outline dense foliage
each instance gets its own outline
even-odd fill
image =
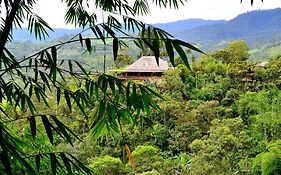
[[[18,58],[6,47],[7,41],[12,41],[11,30],[27,19],[30,31],[35,33],[35,37],[42,38],[48,36],[47,29],[51,29],[45,21],[32,12],[35,1],[30,0],[0,1],[1,5],[6,8],[6,18],[1,21],[0,50],[0,76],[0,156],[0,174],[124,174],[174,174],[279,174],[281,165],[280,150],[281,137],[280,133],[279,100],[281,95],[280,72],[278,68],[281,63],[280,57],[270,60],[266,66],[260,66],[248,61],[248,45],[243,41],[232,41],[226,48],[210,54],[204,54],[200,58],[188,60],[189,50],[184,51],[183,47],[203,52],[186,42],[178,40],[164,31],[129,17],[149,13],[149,8],[146,0],[136,0],[132,8],[126,1],[93,1],[93,5],[87,1],[65,0],[68,7],[66,21],[92,31],[94,37],[83,35],[83,31],[67,41],[49,46],[27,57]],[[58,51],[66,46],[71,48],[71,43],[80,42],[83,52],[93,54],[96,49],[93,45],[93,40],[103,44],[104,52],[108,46],[112,49],[114,66],[120,68],[131,62],[130,56],[117,53],[121,46],[127,45],[127,42],[134,42],[141,50],[150,50],[158,63],[160,54],[168,57],[170,62],[175,68],[168,71],[163,77],[160,85],[145,86],[132,81],[124,83],[104,71],[107,64],[103,64],[103,74],[87,72],[79,61],[69,55],[59,55]],[[106,12],[113,13],[107,17],[107,23],[97,24],[97,15],[87,13],[87,6],[92,5]],[[182,1],[159,1],[154,1],[158,7],[167,6],[177,8]],[[123,15],[124,27],[113,15]],[[132,30],[137,30],[140,35],[136,37],[128,33]],[[161,97],[155,90],[161,91]],[[181,59],[175,57],[176,52]],[[120,37],[120,33],[126,35]]]
[[[55,144],[51,145],[46,134],[42,132],[36,136],[37,144],[42,145],[32,147],[28,146],[35,143],[30,132],[29,122],[24,120],[16,123],[16,127],[12,129],[12,133],[20,133],[17,138],[24,138],[24,151],[28,153],[48,151],[66,152],[80,160],[96,174],[150,174],[154,175],[163,174],[226,174],[279,174],[281,165],[280,148],[281,134],[280,105],[281,91],[279,67],[281,63],[281,57],[271,58],[266,66],[259,66],[258,62],[249,62],[248,47],[244,41],[239,40],[232,42],[225,48],[191,60],[191,71],[180,61],[176,61],[176,67],[166,72],[162,79],[162,83],[156,87],[164,99],[155,99],[161,110],[153,110],[140,116],[140,126],[128,123],[122,126],[121,135],[111,135],[114,137],[102,137],[98,139],[91,134],[89,127],[81,117],[81,113],[77,110],[69,111],[66,101],[62,101],[55,109],[39,108],[40,112],[44,110],[49,114],[52,109],[58,114],[68,114],[68,117],[59,118],[72,130],[76,131],[82,141],[77,140],[73,142],[73,146],[57,137]],[[15,110],[7,103],[2,107],[11,115],[16,115],[20,118],[23,114],[19,108]],[[42,172],[48,172],[48,161],[40,167]],[[48,102],[52,104],[57,102],[55,98],[49,98]],[[43,129],[44,123],[37,123]],[[125,61],[122,66],[130,63]]]
[[[65,21],[83,29],[80,33],[65,41],[46,46],[32,54],[17,57],[11,49],[7,47],[7,43],[13,40],[13,29],[20,27],[25,21],[28,25],[28,30],[38,39],[46,38],[51,27],[39,16],[32,10],[37,0],[16,0],[12,1],[0,0],[1,11],[0,30],[0,109],[1,113],[0,130],[0,165],[1,173],[16,174],[83,173],[91,174],[93,172],[71,153],[60,149],[58,143],[66,142],[73,147],[76,140],[82,141],[80,137],[80,131],[89,132],[97,138],[104,135],[113,137],[122,134],[124,125],[129,124],[136,125],[144,119],[143,115],[149,114],[151,109],[159,109],[155,101],[158,98],[162,98],[153,89],[134,82],[123,83],[115,77],[106,74],[105,56],[103,63],[103,73],[87,71],[78,58],[67,55],[60,55],[59,51],[73,43],[80,43],[82,47],[80,55],[97,51],[92,41],[102,42],[104,54],[106,56],[106,48],[111,47],[113,55],[112,60],[117,60],[119,48],[127,44],[124,42],[129,40],[142,49],[144,45],[153,52],[158,63],[160,54],[160,45],[164,45],[172,63],[174,63],[174,50],[180,55],[184,63],[189,66],[187,57],[182,47],[186,47],[199,52],[201,51],[189,43],[176,39],[168,33],[133,18],[139,15],[146,15],[150,12],[149,3],[145,0],[138,0],[129,3],[125,0],[108,1],[92,0],[67,0],[61,1],[67,5]],[[157,7],[164,7],[177,8],[185,2],[181,0],[174,1],[152,1]],[[78,121],[77,129],[79,129],[78,134],[70,126],[74,121]],[[131,34],[135,32],[141,33],[137,37]],[[86,31],[92,31],[91,36],[85,34]],[[27,134],[19,137],[21,130]],[[145,34],[146,28],[154,34],[149,33]],[[102,19],[103,23],[98,23],[98,19]],[[45,142],[47,137],[49,144]],[[14,133],[13,128],[17,129]]]

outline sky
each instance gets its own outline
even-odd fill
[[[261,9],[271,9],[281,7],[281,0],[264,0],[263,4],[260,0],[255,0],[253,6],[250,5],[250,0],[243,0],[242,4],[239,0],[188,0],[185,6],[181,7],[177,10],[165,9],[151,5],[151,15],[137,18],[144,22],[152,24],[155,23],[163,23],[186,19],[194,18],[211,19],[215,20],[220,19],[230,20],[238,15],[249,11]],[[66,11],[66,5],[59,0],[39,0],[35,6],[33,10],[49,23],[51,27],[56,28],[73,28],[73,26],[67,26],[64,21],[64,15]]]

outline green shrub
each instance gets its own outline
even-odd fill
[[[159,171],[159,170],[163,164],[164,160],[162,155],[160,149],[157,148],[153,146],[138,146],[132,153],[132,155],[136,163],[137,167],[137,173],[142,173],[151,171],[155,170]],[[130,165],[129,163],[127,167],[132,171],[131,163]]]
[[[94,173],[94,174],[99,175],[113,175],[111,174],[118,175],[122,175],[126,174],[125,171],[124,166],[122,162],[119,158],[115,158],[108,155],[102,157],[100,157],[93,159],[92,163],[89,165],[92,169]]]
[[[139,175],[160,175],[160,173],[158,171],[154,170],[150,171],[149,171],[138,174]]]
[[[258,175],[258,174],[265,175],[277,175],[281,173],[281,140],[279,140],[274,143],[269,145],[269,148],[267,152],[263,152],[256,156],[256,157],[253,162],[253,174]]]

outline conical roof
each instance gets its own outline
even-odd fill
[[[156,58],[153,56],[142,56],[142,57],[126,68],[125,72],[163,72],[169,69],[167,61],[165,61],[160,58],[159,59],[159,66],[157,65]]]

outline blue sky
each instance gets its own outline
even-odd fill
[[[250,0],[243,0],[242,4],[239,0],[188,0],[187,4],[183,7],[177,10],[164,9],[160,9],[152,4],[151,9],[151,15],[143,17],[139,17],[139,19],[147,23],[161,23],[174,21],[192,18],[215,19],[224,19],[228,20],[233,18],[239,14],[254,10],[261,9],[270,9],[274,8],[281,7],[281,0],[264,0],[264,3],[261,3],[261,0],[256,0],[253,6],[250,5]],[[61,3],[61,0],[39,0],[37,4],[34,8],[36,12],[48,22],[52,27],[57,28],[72,28],[72,26],[66,26],[64,22],[64,16],[66,9],[65,4]],[[152,1],[153,0],[147,0]]]

